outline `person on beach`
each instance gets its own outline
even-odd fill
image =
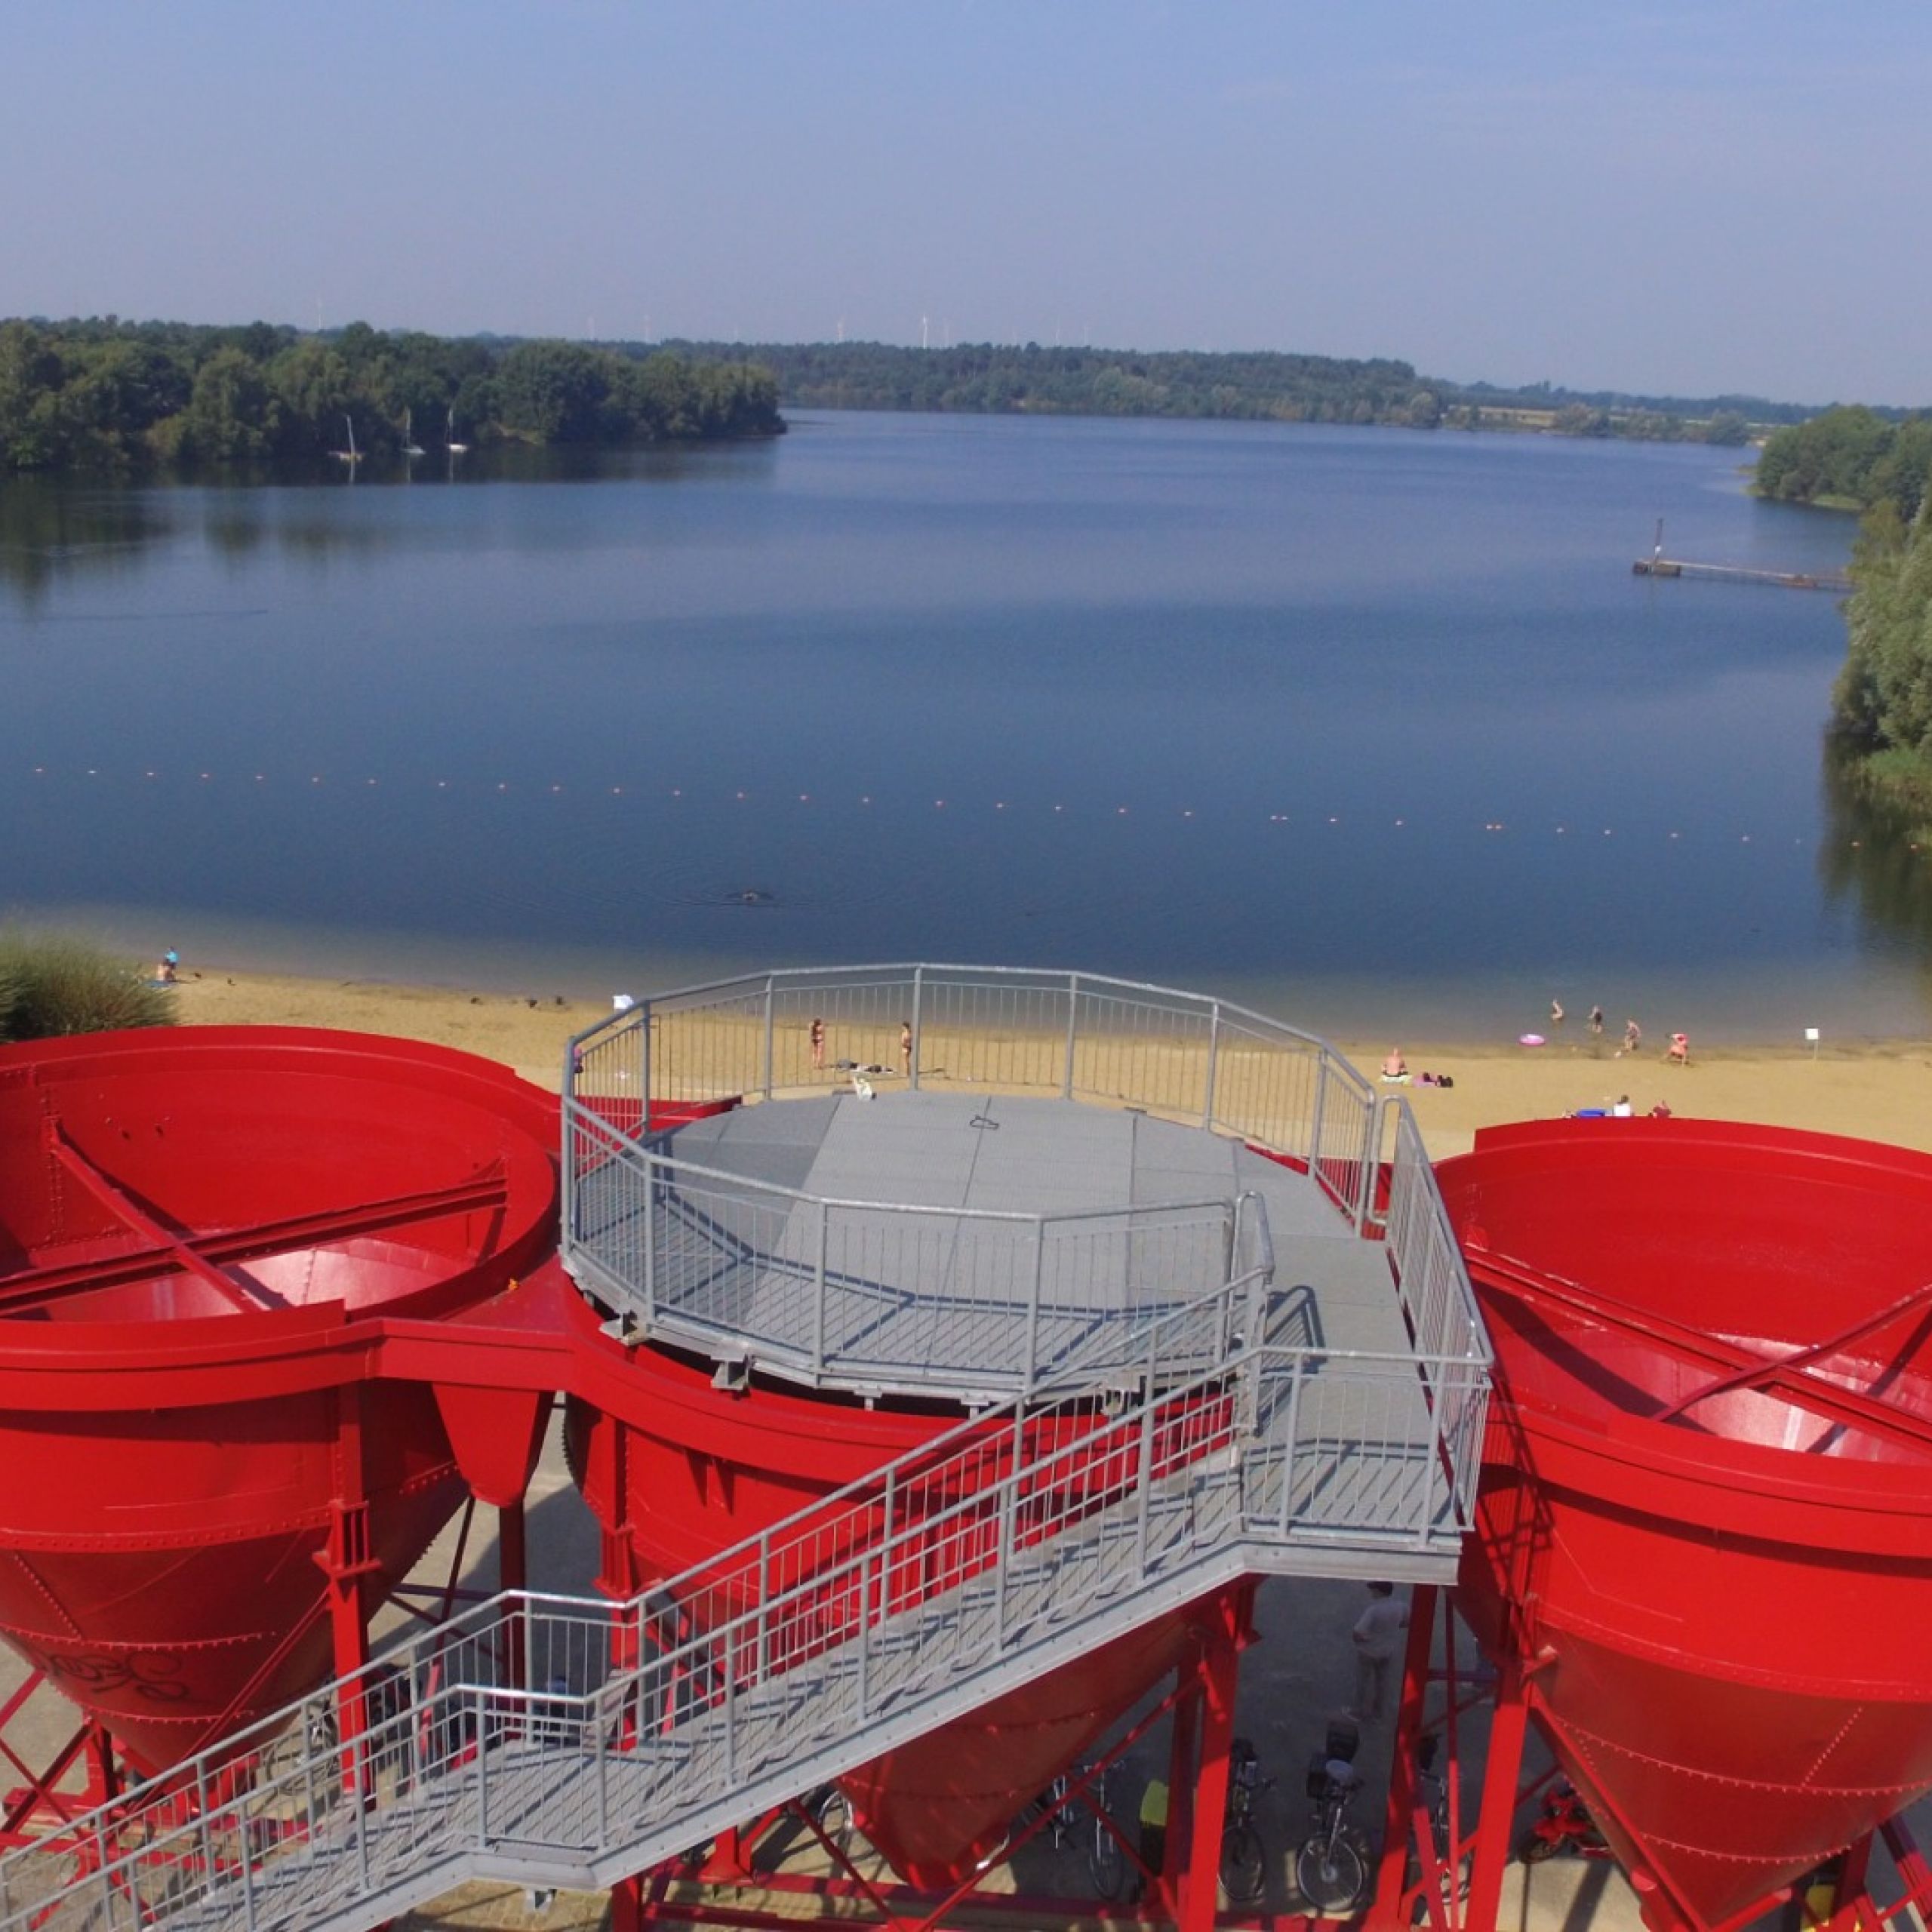
[[[1550,1023],[1554,1026],[1561,1026],[1565,1019],[1564,1010],[1558,999],[1552,998],[1550,1004]]]
[[[1382,1065],[1381,1078],[1383,1081],[1392,1083],[1407,1082],[1410,1076],[1401,1048],[1398,1045],[1391,1048]]]
[[[157,964],[154,980],[156,985],[171,985],[177,983],[178,977],[179,954],[176,950],[171,948],[164,952]]]
[[[826,1026],[822,1017],[815,1016],[811,1021],[809,1032],[812,1066],[815,1071],[822,1071],[825,1065],[826,1041]]]
[[[1590,1009],[1588,1017],[1589,1029],[1593,1036],[1601,1037],[1604,1029],[1604,1017],[1602,1008],[1598,1004],[1593,1004]]]
[[[1627,1019],[1624,1034],[1624,1051],[1626,1054],[1635,1054],[1641,1047],[1642,1038],[1641,1029],[1635,1017]]]
[[[1630,1118],[1633,1116],[1633,1108],[1629,1096],[1626,1094],[1620,1097],[1611,1108],[1611,1115],[1615,1118]]]
[[[903,1071],[909,1080],[912,1070],[913,1048],[913,1033],[909,1020],[901,1021],[900,1046]]]
[[[1666,1063],[1681,1065],[1687,1067],[1690,1063],[1690,1051],[1687,1034],[1681,1031],[1671,1033],[1666,1057]]]

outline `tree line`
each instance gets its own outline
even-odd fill
[[[1088,348],[980,343],[920,349],[873,342],[737,346],[695,340],[677,346],[699,360],[747,353],[777,373],[785,402],[794,408],[1178,417],[1531,431],[1566,435],[1743,445],[1755,429],[1801,417],[1801,408],[1743,396],[1691,399],[1576,392],[1542,383],[1515,390],[1487,384],[1460,385],[1419,374],[1411,363],[1392,358],[1350,359],[1270,352],[1130,352]]]
[[[1909,525],[1890,496],[1881,497],[1865,515],[1851,568],[1854,590],[1847,605],[1847,654],[1833,694],[1841,765],[1860,786],[1906,809],[1915,829],[1932,838],[1932,497],[1922,491],[1915,515]]]
[[[1755,481],[1758,494],[1772,499],[1864,511],[1881,502],[1890,503],[1905,526],[1916,518],[1932,478],[1932,414],[1885,415],[1864,406],[1838,406],[1770,435],[1759,458]]]
[[[325,334],[259,323],[232,328],[108,318],[54,323],[17,319],[0,322],[0,471],[124,471],[158,466],[222,466],[315,462],[345,447],[352,429],[357,449],[380,457],[401,452],[408,423],[418,444],[605,445],[782,434],[776,377],[742,358],[696,359],[670,352],[549,340],[504,341],[378,331],[361,321]]]

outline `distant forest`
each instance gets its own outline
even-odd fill
[[[783,403],[797,408],[1147,416],[1534,431],[1583,436],[1743,444],[1769,426],[1802,420],[1805,408],[1743,395],[1692,399],[1576,392],[1542,383],[1516,390],[1423,377],[1409,362],[1386,358],[1354,360],[1270,352],[1133,352],[1095,349],[978,344],[919,349],[873,343],[733,345],[693,340],[672,345],[698,361],[744,355],[777,372]]]
[[[420,445],[441,449],[447,441],[584,445],[773,435],[783,432],[774,375],[745,361],[543,340],[512,342],[378,331],[361,322],[325,334],[258,323],[235,328],[122,321],[112,318],[83,321],[0,321],[0,471],[125,471],[157,466],[226,466],[314,463],[345,447],[351,431],[358,451],[379,457],[401,453],[407,421]]]

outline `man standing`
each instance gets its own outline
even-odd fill
[[[1351,1634],[1357,1657],[1357,1689],[1354,1712],[1364,1720],[1379,1718],[1383,1715],[1384,1694],[1390,1665],[1400,1653],[1409,1615],[1406,1604],[1395,1601],[1393,1584],[1379,1580],[1368,1584],[1371,1601],[1356,1621]]]

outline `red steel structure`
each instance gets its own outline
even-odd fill
[[[556,1102],[483,1061],[406,1042],[273,1029],[183,1030],[0,1051],[0,1620],[28,1662],[80,1704],[88,1721],[54,1770],[91,1754],[99,1792],[118,1774],[107,1740],[134,1771],[155,1770],[367,1661],[368,1620],[466,1491],[500,1510],[504,1583],[523,1583],[521,1500],[554,1395],[565,1393],[571,1464],[604,1528],[602,1586],[616,1597],[717,1546],[719,1499],[741,1534],[937,1434],[945,1417],[770,1390],[749,1404],[701,1367],[611,1334],[555,1262]],[[1663,1928],[1721,1932],[1791,1893],[1825,1858],[1842,1852],[1840,1916],[1863,1909],[1866,1854],[1882,1832],[1915,1897],[1927,1875],[1896,1814],[1932,1783],[1932,1669],[1918,1654],[1932,1585],[1932,1403],[1924,1380],[1932,1298],[1914,1236],[1932,1204],[1932,1160],[1857,1143],[1687,1122],[1597,1121],[1497,1130],[1441,1175],[1501,1355],[1479,1517],[1457,1597],[1499,1675],[1481,1803],[1463,1815],[1457,1731],[1471,1703],[1445,1600],[1418,1591],[1373,1924],[1491,1927],[1517,1810],[1526,1727],[1546,1734]],[[1241,1650],[1251,1636],[1251,1583],[1214,1595],[926,1747],[903,1747],[847,1781],[857,1816],[914,1887],[880,1888],[848,1868],[805,1884],[898,1927],[937,1925],[974,1887],[995,1830],[1166,1672],[1174,1688],[1113,1751],[1171,1716],[1168,1871],[1147,1874],[1139,1916],[1210,1925]],[[757,1912],[674,1899],[669,1866],[618,1888],[616,1918],[765,1923]],[[1450,1801],[1434,1815],[1420,1801],[1413,1749],[1445,1652]],[[742,1876],[767,1819],[713,1847],[710,1874]]]
[[[1458,1604],[1501,1672],[1484,1817],[1506,1814],[1526,1720],[1541,1731],[1637,1887],[1654,1927],[1712,1929],[1748,1922],[1849,1847],[1858,1873],[1874,1833],[1886,1830],[1913,1880],[1916,1861],[1897,1817],[1932,1784],[1932,1305],[1924,1230],[1932,1225],[1932,1158],[1891,1148],[1805,1133],[1710,1122],[1595,1120],[1527,1124],[1479,1134],[1473,1152],[1438,1170],[1499,1358],[1475,1534],[1465,1549]],[[1481,1874],[1471,1918],[1485,1922]]]

